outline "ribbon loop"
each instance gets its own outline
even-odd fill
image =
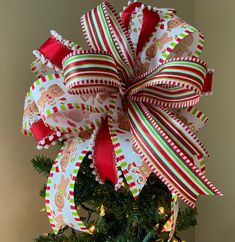
[[[63,76],[60,74],[55,74],[40,78],[33,84],[28,95],[27,94],[24,118],[24,129],[25,133],[33,133],[35,136],[39,146],[47,147],[62,136],[77,133],[82,138],[90,137],[90,130],[93,130],[97,126],[105,119],[108,108],[109,96],[102,94],[98,94],[74,96],[68,93],[63,82]]]
[[[82,50],[80,46],[68,40],[62,39],[64,38],[55,31],[51,31],[51,35],[48,40],[43,43],[39,48],[38,50],[33,51],[34,55],[39,59],[40,59],[42,63],[53,69],[57,72],[61,72],[62,66],[62,62],[63,58],[74,51],[78,50]]]
[[[190,57],[194,57],[198,58],[202,52],[204,41],[204,37],[197,29],[190,25],[184,22],[183,20],[176,16],[174,12],[163,9],[156,9],[156,14],[159,16],[160,20],[151,36],[148,41],[144,46],[142,50],[139,54],[140,64],[140,72],[145,73],[154,68],[158,65],[164,63],[168,60],[175,58]],[[137,11],[136,15],[144,15],[144,13]],[[136,29],[141,32],[142,27]],[[133,31],[132,27],[130,31]]]
[[[128,5],[128,6],[122,13],[122,17],[124,25],[129,32],[130,33],[130,37],[133,43],[136,50],[137,57],[154,32],[160,21],[160,18],[156,10],[158,10],[155,8],[151,9],[147,6],[143,4],[140,2],[133,2]]]
[[[120,18],[114,9],[109,3],[105,1],[94,9],[86,14],[81,18],[81,23],[84,35],[87,41],[90,48],[94,50],[105,51],[112,54],[116,62],[117,66],[118,72],[124,84],[128,84],[128,80],[133,78],[134,62],[133,56],[134,51],[132,43],[130,39],[129,34],[126,30]]]
[[[89,151],[89,147],[92,141],[89,139],[85,141],[78,137],[71,137],[65,144],[62,148],[57,157],[55,161],[49,176],[46,190],[46,198],[45,196],[46,207],[50,222],[54,232],[56,234],[67,225],[73,228],[84,232],[89,233],[89,231],[81,220],[78,214],[75,203],[74,194],[74,188],[76,179],[81,163]]]
[[[110,93],[115,92],[121,87],[120,79],[118,75],[115,62],[112,56],[104,52],[90,51],[82,51],[78,52],[74,52],[65,58],[63,62],[64,81],[67,89],[69,93],[74,94],[85,94],[103,92],[109,90]]]
[[[199,102],[207,72],[207,67],[205,63],[198,59],[194,58],[181,58],[170,60],[147,73],[137,78],[137,82],[132,85],[127,91],[127,96],[133,101],[139,102],[139,103],[143,102],[165,107],[172,108],[179,108],[188,107],[194,105]]]

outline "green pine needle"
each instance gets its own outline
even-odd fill
[[[38,173],[43,175],[44,177],[48,177],[50,173],[51,168],[53,164],[53,160],[49,158],[42,156],[38,156],[31,161],[36,172],[38,172]]]
[[[115,191],[114,185],[109,182],[103,185],[97,183],[90,167],[91,161],[86,157],[81,165],[75,185],[75,204],[86,212],[86,217],[82,219],[87,227],[95,225],[96,229],[93,235],[76,232],[66,227],[59,235],[49,234],[44,236],[40,236],[33,241],[38,242],[88,242],[92,241],[97,242],[144,242],[167,241],[168,234],[161,232],[164,225],[170,217],[171,211],[171,195],[167,187],[153,174],[150,176],[146,185],[137,200],[134,199],[126,183],[119,191]],[[187,208],[180,211],[177,223],[177,234],[181,231],[189,228],[197,224],[196,217],[197,213],[196,210]],[[48,177],[53,163],[51,159],[41,156],[32,160],[34,168],[38,173]],[[166,214],[162,216],[157,209],[164,206]],[[105,216],[100,216],[100,207],[103,205],[105,209]],[[40,192],[40,196],[45,197],[45,185]]]

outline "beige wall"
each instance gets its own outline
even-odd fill
[[[214,88],[215,95],[203,100],[202,108],[209,114],[209,124],[203,133],[203,137],[213,157],[207,162],[208,175],[223,192],[225,196],[221,198],[205,197],[199,199],[199,225],[196,230],[196,242],[230,242],[235,241],[234,235],[235,217],[235,210],[234,206],[235,192],[234,186],[235,184],[234,173],[235,169],[234,154],[234,121],[235,117],[234,100],[234,91],[235,87],[234,72],[235,61],[234,60],[235,51],[234,44],[235,37],[234,18],[235,0],[195,0],[195,17],[196,25],[199,26],[206,36],[206,45],[204,57],[210,65],[216,69]]]
[[[1,210],[0,240],[6,242],[31,242],[33,237],[46,232],[50,231],[48,220],[46,214],[38,212],[43,206],[43,202],[38,196],[43,180],[33,170],[29,161],[38,153],[34,147],[35,143],[32,139],[25,137],[20,134],[20,127],[22,116],[24,96],[33,80],[33,76],[30,71],[29,65],[33,58],[31,51],[39,46],[48,36],[48,31],[53,28],[72,40],[79,40],[80,43],[84,43],[79,22],[79,17],[86,11],[101,1],[89,0],[84,1],[76,0],[42,0],[38,1],[34,0],[0,0],[0,73],[1,77],[0,100],[1,119],[0,134],[0,162],[1,166],[0,173],[1,194],[0,205]],[[161,1],[143,1],[147,3],[155,3],[159,6],[170,7],[176,7],[179,11],[180,15],[192,23],[194,18],[194,5],[192,0],[178,0],[170,1],[163,0]],[[212,137],[209,141],[211,148],[216,147],[215,159],[219,160],[223,152],[227,152],[228,145],[223,150],[218,143],[214,143]],[[217,87],[218,96],[210,100],[211,104],[212,122],[214,114],[212,101],[214,102],[226,96],[225,87],[220,94],[220,89]],[[210,169],[211,176],[220,178],[224,177],[224,172],[219,172],[219,168],[224,168],[217,162],[217,170]],[[211,121],[212,125],[208,128],[212,132],[221,127],[217,121],[217,128]],[[118,8],[127,1],[111,1]],[[225,133],[221,129],[216,137],[220,136],[225,137]],[[220,206],[220,201],[212,200],[214,206]],[[193,242],[191,232],[188,238],[188,242]],[[221,158],[227,165],[231,161]],[[223,81],[233,81],[227,78]],[[202,205],[201,212],[205,212]],[[219,107],[223,106],[217,101]],[[219,63],[215,60],[213,64]],[[214,51],[211,47],[210,52]],[[209,216],[207,213],[207,220]]]

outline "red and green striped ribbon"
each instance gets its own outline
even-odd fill
[[[84,15],[81,19],[81,23],[85,38],[87,41],[91,49],[101,51],[106,51],[110,53],[114,58],[116,62],[118,71],[120,75],[124,81],[123,84],[129,79],[133,77],[134,63],[134,52],[133,45],[130,39],[129,34],[126,30],[122,22],[120,17],[109,3],[105,1],[94,9]]]
[[[158,107],[158,108],[152,106],[148,106],[149,110],[154,116],[154,120],[172,140],[176,143],[179,148],[196,167],[203,173],[205,172],[205,166],[204,157],[210,157],[206,149],[195,134],[193,133],[191,129],[186,126],[183,122],[178,119],[166,109]]]
[[[78,52],[74,52],[66,57],[63,62],[64,80],[67,89],[69,93],[75,94],[88,93],[94,93],[102,91],[105,91],[106,88],[112,88],[116,89],[121,87],[120,83],[119,78],[117,71],[115,62],[113,57],[104,52],[90,51],[80,51]]]
[[[196,201],[198,194],[209,195],[222,195],[202,174],[179,148],[161,128],[155,121],[153,116],[143,104],[138,104],[130,101],[129,110],[132,134],[141,150],[143,158],[147,160],[151,165],[154,171],[158,176],[168,187],[170,191],[176,194],[188,204],[194,208]]]
[[[195,166],[197,166],[203,174],[205,172],[205,168],[204,157],[209,157],[208,152],[197,136],[193,133],[191,129],[186,126],[183,122],[178,119],[171,113],[165,108],[155,107],[151,105],[146,105],[153,116],[154,120],[169,137],[176,143],[179,148]]]
[[[206,64],[200,60],[196,58],[178,58],[170,60],[159,66],[155,69],[150,71],[148,74],[140,76],[136,81],[137,82],[128,89],[127,94],[132,101],[149,103],[170,108],[179,108],[186,107],[194,105],[199,102],[204,82],[206,76],[207,70]]]
[[[183,151],[188,154],[188,157],[191,156],[191,162],[193,162],[194,157],[192,156],[209,156],[207,151],[203,145],[196,136],[191,130],[186,128],[179,119],[176,118],[167,111],[167,109],[159,107],[155,107],[151,105],[148,105],[148,108],[154,118],[154,120],[167,134],[171,139],[175,140],[175,143],[177,143],[181,150],[185,150]]]

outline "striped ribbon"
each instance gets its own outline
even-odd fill
[[[120,17],[109,3],[105,1],[94,9],[86,14],[81,18],[81,23],[84,35],[91,49],[102,51],[106,51],[112,54],[116,62],[118,71],[121,75],[123,83],[127,84],[129,79],[133,77],[134,63],[134,54],[133,45],[131,42],[129,35],[124,26]]]
[[[148,110],[144,104],[138,104],[135,102],[130,102],[129,111],[132,134],[142,152],[143,159],[144,159],[149,163],[153,170],[158,176],[168,187],[170,191],[175,193],[183,200],[192,207],[194,207],[199,194],[206,195],[221,195],[221,192],[212,185],[201,173],[177,145],[161,128],[157,123],[155,118]]]
[[[163,64],[152,70],[148,73],[138,77],[136,83],[131,86],[127,91],[127,95],[132,101],[148,103],[169,108],[181,108],[191,106],[197,104],[199,101],[202,93],[202,89],[207,72],[206,64],[202,61],[196,58],[178,58],[176,59],[168,60]]]
[[[149,104],[148,109],[154,117],[155,120],[158,124],[167,134],[169,136],[173,139],[175,139],[175,141],[178,145],[183,151],[185,147],[186,148],[185,152],[190,156],[191,154],[193,155],[200,156],[198,155],[209,157],[208,153],[206,149],[193,132],[182,125],[182,122],[176,118],[173,117],[167,110],[167,109],[159,107],[157,108],[151,105],[151,107]],[[193,162],[193,158],[192,157],[191,162]]]
[[[115,62],[113,57],[104,52],[86,51],[81,51],[79,52],[74,52],[66,57],[63,62],[64,80],[67,89],[69,93],[75,94],[90,93],[104,92],[108,88],[116,89],[121,87],[120,79],[118,75]]]
[[[147,73],[136,78],[136,82],[129,87],[125,94],[130,105],[129,112],[131,125],[131,129],[135,142],[140,149],[144,160],[148,163],[161,180],[167,184],[170,190],[176,194],[194,208],[198,194],[210,195],[221,194],[203,175],[194,163],[195,159],[202,162],[204,156],[208,156],[208,153],[197,137],[166,109],[169,108],[184,108],[194,105],[199,102],[207,74],[207,67],[204,62],[194,57],[188,58],[178,58],[169,60]],[[119,64],[113,60],[117,58],[111,48],[107,49],[100,41],[106,39],[101,33],[95,40],[101,45],[95,47],[100,51],[79,52],[71,54],[63,62],[66,87],[71,93],[76,94],[104,91],[108,87],[120,88],[122,85],[119,80],[118,75]],[[97,22],[101,20],[101,14],[110,9],[110,5],[104,3],[83,17],[83,20],[96,17]],[[89,25],[90,32],[94,33],[95,29],[91,30],[95,25]],[[99,50],[110,51],[110,55]],[[106,43],[110,47],[112,43]],[[112,40],[116,39],[112,36]]]

